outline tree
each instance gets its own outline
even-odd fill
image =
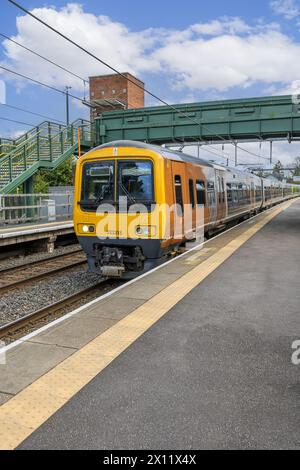
[[[281,162],[278,159],[278,161],[274,166],[272,173],[272,175],[276,178],[281,181],[284,179],[284,173],[283,168],[284,168]]]
[[[73,186],[73,166],[75,162],[75,157],[73,156],[55,170],[39,170],[34,176],[34,193],[47,193],[50,186]]]

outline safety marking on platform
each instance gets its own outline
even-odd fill
[[[160,319],[173,307],[231,256],[245,243],[282,211],[291,205],[292,201],[266,215],[265,217],[229,243],[202,263],[171,284],[117,323],[41,377],[0,407],[0,449],[14,449],[20,444],[103,370]]]
[[[212,248],[203,248],[191,256],[187,258],[184,264],[197,264],[201,258],[202,258],[209,255],[212,251],[216,251],[218,249],[214,247],[210,247]]]

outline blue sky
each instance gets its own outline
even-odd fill
[[[33,10],[47,21],[74,38],[122,71],[130,71],[143,79],[150,90],[172,103],[257,96],[290,93],[298,87],[300,78],[300,0],[254,0],[250,2],[215,0],[208,1],[186,0],[153,0],[149,2],[118,0],[111,1],[87,0],[80,2],[60,0],[19,0],[26,8]],[[109,72],[26,16],[6,0],[1,1],[0,31],[84,77]],[[72,86],[72,94],[82,97],[82,83],[12,44],[0,38],[0,64],[62,89],[67,85]],[[62,95],[18,79],[9,74],[2,74],[0,68],[0,79],[5,80],[7,92],[6,103],[24,108],[61,120],[65,120],[65,101]],[[36,125],[40,122],[41,118],[0,106],[0,116]],[[0,137],[11,136],[26,130],[29,126],[9,123],[0,119]],[[87,110],[78,103],[71,102],[71,119],[87,116]],[[146,104],[153,105],[157,104],[149,98]]]

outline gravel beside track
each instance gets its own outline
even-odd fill
[[[103,280],[90,287],[78,290],[73,294],[65,296],[61,299],[28,314],[20,317],[16,320],[7,322],[3,325],[0,324],[0,340],[4,342],[7,345],[21,338],[25,335],[32,332],[41,327],[53,321],[99,297],[115,288],[119,286],[122,281],[116,280]]]
[[[66,246],[55,248],[54,252],[50,254],[45,252],[38,253],[34,253],[29,255],[23,256],[13,256],[0,260],[0,273],[1,275],[1,270],[22,265],[27,262],[31,262],[41,260],[45,260],[50,259],[55,256],[60,254],[69,253],[76,251],[80,248],[80,244],[74,244]]]
[[[0,296],[0,325],[13,321],[34,311],[38,310],[62,299],[67,296],[77,292],[87,287],[95,285],[99,283],[99,276],[87,272],[85,267],[71,269],[71,270],[60,275],[57,274],[44,280],[37,281],[34,285],[23,286],[21,289],[14,289]]]

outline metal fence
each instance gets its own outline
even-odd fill
[[[45,194],[0,194],[0,227],[23,224],[27,224],[39,222],[44,222],[67,221],[72,219],[73,213],[73,201],[74,193],[72,189],[67,191],[60,190],[62,191],[49,190],[49,193]]]

